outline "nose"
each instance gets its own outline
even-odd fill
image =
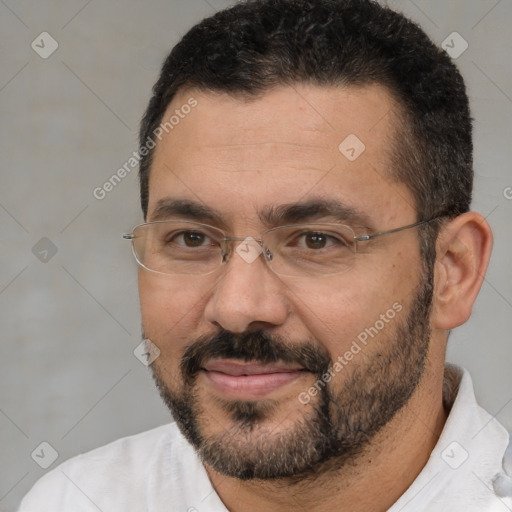
[[[283,324],[288,316],[290,310],[286,295],[286,287],[282,280],[268,268],[261,254],[250,257],[248,251],[244,252],[243,242],[232,253],[214,287],[205,309],[205,316],[207,321],[217,326],[235,333],[242,333],[248,330],[265,329]]]

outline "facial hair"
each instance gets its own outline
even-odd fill
[[[431,333],[429,323],[432,300],[432,277],[426,274],[417,289],[406,319],[401,321],[396,315],[392,334],[378,333],[379,339],[371,342],[380,344],[379,350],[356,356],[361,358],[339,390],[333,389],[333,383],[338,377],[334,376],[312,399],[301,418],[291,427],[275,434],[264,426],[279,407],[279,402],[271,400],[215,400],[217,404],[231,420],[233,427],[216,434],[208,434],[205,416],[196,382],[198,372],[208,360],[225,358],[268,363],[279,361],[298,364],[319,379],[334,365],[331,357],[313,340],[297,343],[259,331],[238,335],[224,330],[212,337],[197,339],[186,348],[180,363],[181,390],[170,390],[157,363],[152,365],[154,379],[164,401],[170,410],[180,430],[195,449],[203,462],[221,474],[242,480],[285,478],[298,481],[340,468],[354,460],[384,426],[388,424],[407,403],[419,384],[424,371]]]

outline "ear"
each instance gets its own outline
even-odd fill
[[[449,330],[466,322],[470,316],[474,302],[483,282],[492,251],[493,237],[491,229],[484,217],[477,212],[468,212],[457,217],[443,226],[439,234],[436,246],[435,282],[434,295],[434,306],[432,319],[434,328]]]

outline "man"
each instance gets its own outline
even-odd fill
[[[139,267],[139,289],[144,333],[155,381],[176,422],[117,442],[68,461],[44,477],[22,502],[21,511],[285,511],[500,511],[512,507],[512,461],[506,429],[477,405],[467,371],[444,364],[448,332],[468,319],[485,274],[492,246],[492,232],[482,215],[469,211],[472,187],[472,141],[469,108],[463,80],[453,63],[418,27],[400,15],[369,0],[260,0],[243,2],[200,23],[187,34],[167,58],[141,126],[141,202],[145,221],[129,235]]]

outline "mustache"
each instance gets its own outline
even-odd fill
[[[281,336],[272,336],[268,332],[261,330],[238,334],[223,330],[213,336],[209,336],[198,339],[186,348],[180,363],[180,369],[184,378],[191,381],[207,362],[213,359],[238,359],[244,361],[254,361],[265,364],[280,361],[301,366],[305,370],[320,376],[327,372],[332,363],[330,356],[315,344],[309,341],[298,343],[292,343]]]

